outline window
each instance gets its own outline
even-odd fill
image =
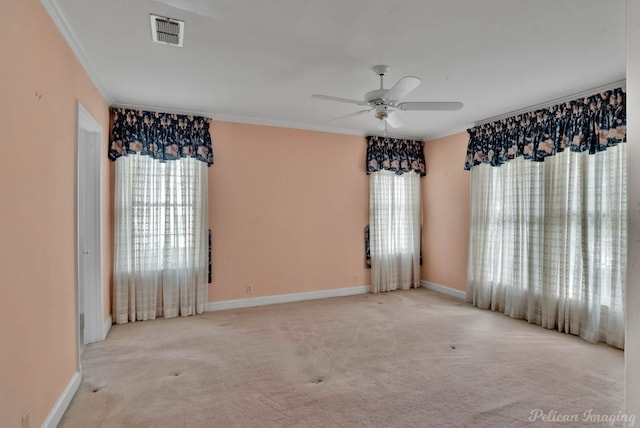
[[[372,270],[372,284],[374,292],[382,292],[419,286],[420,230],[420,175],[412,171],[399,175],[390,171],[382,170],[370,174],[370,239]]]
[[[164,162],[142,155],[130,155],[118,158],[116,162],[114,294],[114,312],[117,323],[139,320],[153,319],[157,316],[169,317],[203,312],[207,299],[208,237],[207,212],[208,198],[207,191],[207,163],[191,158],[182,158]]]
[[[133,156],[130,161],[132,165],[131,172],[131,191],[132,243],[135,252],[139,253],[148,248],[161,248],[159,266],[151,259],[147,268],[154,269],[178,268],[188,266],[191,262],[188,258],[179,256],[183,254],[194,256],[196,246],[195,219],[197,203],[192,196],[201,192],[196,179],[196,169],[181,164],[189,161],[173,161],[162,163],[143,156]],[[189,191],[189,183],[196,183],[196,188]],[[153,162],[157,163],[152,167],[148,164]]]
[[[480,165],[472,169],[472,217],[471,221],[468,278],[468,295],[476,305],[504,312],[515,318],[523,318],[546,327],[582,336],[592,342],[603,341],[622,348],[624,341],[623,314],[623,297],[626,263],[626,144],[620,144],[592,155],[567,151],[548,158],[543,162],[532,162],[519,157],[499,167]]]

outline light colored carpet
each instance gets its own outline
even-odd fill
[[[605,345],[592,345],[581,339],[473,307],[458,300],[424,289],[377,295],[372,294],[209,313],[194,317],[149,321],[113,327],[106,341],[86,346],[83,357],[83,382],[59,426],[66,427],[429,427],[610,426],[609,422],[590,423],[583,420],[584,412],[601,415],[619,415],[623,408],[623,352]],[[579,419],[570,423],[531,422],[528,418],[536,408],[547,414]]]

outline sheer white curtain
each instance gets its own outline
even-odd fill
[[[593,155],[565,151],[538,163],[518,157],[497,168],[484,164],[472,168],[472,206],[468,274],[468,300],[480,307],[500,311],[514,318],[522,318],[547,328],[578,335],[591,342],[603,341],[620,348],[624,347],[623,298],[626,263],[626,144],[620,144]]]
[[[158,316],[170,317],[190,315],[203,312],[207,301],[208,237],[207,217],[208,208],[207,163],[191,158],[182,158],[165,162],[141,155],[120,156],[116,161],[114,293],[113,310],[116,324],[139,320],[154,319]]]
[[[372,292],[376,293],[415,287],[419,287],[420,269],[420,175],[414,171],[406,172],[401,175],[385,170],[370,173],[370,243],[372,274]]]

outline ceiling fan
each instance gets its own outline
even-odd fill
[[[385,65],[377,65],[371,68],[380,78],[380,88],[367,92],[362,101],[325,95],[312,95],[313,98],[352,104],[368,107],[362,110],[332,119],[329,122],[355,117],[369,112],[374,111],[375,117],[381,121],[381,125],[385,126],[388,125],[394,128],[398,128],[403,125],[397,114],[396,110],[415,111],[454,111],[462,108],[463,104],[459,102],[402,102],[403,98],[420,85],[421,81],[418,77],[406,76],[399,80],[394,86],[389,89],[385,89],[383,85],[383,81],[385,74],[389,71],[389,66]]]

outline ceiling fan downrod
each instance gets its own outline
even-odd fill
[[[373,71],[380,77],[380,90],[384,89],[383,84],[383,80],[384,76],[389,70],[389,66],[385,65],[377,65],[372,67]]]

